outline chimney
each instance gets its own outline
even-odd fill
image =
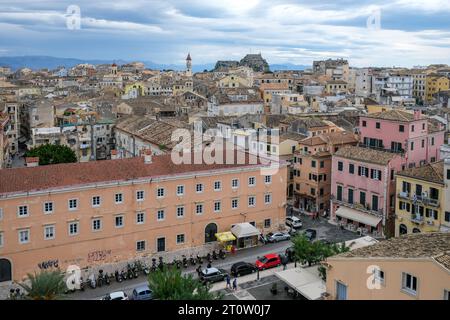
[[[421,118],[421,111],[419,110],[414,110],[414,120],[420,120]]]
[[[148,149],[144,151],[144,163],[146,164],[148,164],[152,163],[152,151],[149,149]]]
[[[39,157],[27,157],[25,158],[26,166],[29,167],[35,167],[39,166]]]
[[[111,159],[114,160],[118,159],[118,151],[116,150],[111,150]]]

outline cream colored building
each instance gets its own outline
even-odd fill
[[[429,234],[412,234],[379,242],[371,246],[362,248],[327,258],[324,264],[327,268],[326,295],[328,300],[449,300],[450,282],[450,233],[431,233]]]

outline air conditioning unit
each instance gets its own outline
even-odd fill
[[[408,198],[408,192],[400,192],[399,194],[401,197]]]

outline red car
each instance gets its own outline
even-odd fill
[[[281,260],[279,255],[277,254],[268,254],[258,259],[255,263],[256,267],[260,270],[264,270],[270,268],[276,267],[280,265],[281,265]]]

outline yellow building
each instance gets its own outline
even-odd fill
[[[368,105],[366,106],[368,114],[383,112],[389,111],[394,109],[399,110],[400,108],[387,105],[380,105],[376,104],[374,105]]]
[[[145,91],[145,87],[143,83],[139,82],[135,82],[137,83],[131,83],[126,85],[124,89],[124,93],[128,95],[130,92],[136,90],[138,96],[143,96]]]
[[[218,81],[217,86],[221,88],[226,88],[245,87],[251,87],[252,85],[252,80],[247,78],[242,77],[235,74],[231,74],[224,77]]]
[[[326,83],[326,90],[325,90],[327,94],[333,94],[346,93],[348,89],[348,83],[344,81],[340,80],[331,80]]]
[[[426,81],[426,97],[429,102],[433,100],[433,95],[441,91],[445,91],[450,89],[450,79],[444,76],[433,74],[431,74],[427,76]]]
[[[420,167],[410,168],[397,173],[396,186],[396,209],[395,232],[396,236],[413,233],[426,232],[446,231],[450,230],[450,218],[449,214],[445,212],[446,190],[446,186],[444,180],[444,161],[428,164]]]

